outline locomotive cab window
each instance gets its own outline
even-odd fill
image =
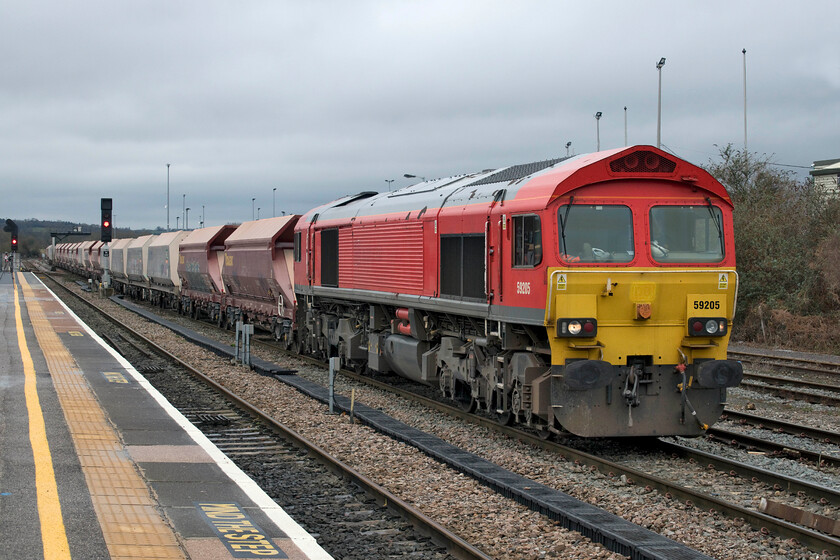
[[[724,246],[721,211],[718,207],[707,205],[698,205],[694,206],[657,206],[650,209],[650,227],[651,255],[657,263],[705,263],[720,262],[724,257]]]
[[[533,267],[539,265],[542,260],[542,247],[540,217],[536,215],[521,215],[517,216],[513,216],[513,233],[514,237],[513,264],[514,267]]]
[[[634,247],[632,213],[629,207],[617,205],[596,205],[573,204],[560,206],[558,213],[559,246],[562,260],[572,263],[628,263],[634,259]]]

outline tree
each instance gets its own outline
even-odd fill
[[[832,298],[827,298],[825,274],[819,264],[818,254],[830,259],[830,247],[826,245],[840,212],[837,199],[831,199],[815,188],[812,180],[798,180],[792,172],[774,167],[769,158],[734,149],[731,144],[720,150],[720,162],[709,162],[708,171],[726,186],[733,200],[736,255],[740,279],[739,300],[739,316],[762,304],[799,314],[822,313],[833,309]],[[840,277],[836,287],[840,291]]]

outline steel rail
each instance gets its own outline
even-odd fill
[[[803,371],[811,373],[832,374],[836,374],[840,373],[840,362],[817,358],[809,359],[801,357],[791,356],[781,356],[775,353],[759,352],[760,351],[733,350],[729,349],[728,354],[729,358],[749,363],[767,365],[772,367]]]
[[[721,419],[727,419],[782,432],[793,435],[809,437],[816,440],[840,445],[840,433],[835,432],[788,422],[781,420],[751,414],[730,409],[726,409]]]
[[[331,455],[313,442],[277,421],[271,415],[231,392],[178,357],[119,321],[103,310],[68,288],[48,274],[44,273],[67,292],[105,317],[149,345],[162,355],[187,370],[194,376],[218,392],[235,405],[265,424],[269,428],[314,456],[321,463],[332,472],[353,482],[384,507],[388,507],[407,520],[422,534],[432,539],[437,544],[446,548],[449,553],[460,560],[492,560],[492,558],[425,514],[353,468]]]
[[[840,396],[825,395],[789,388],[772,385],[768,385],[742,380],[739,387],[748,389],[781,397],[807,402],[811,404],[822,404],[827,405],[840,406]]]
[[[782,444],[772,441],[713,426],[707,430],[706,436],[721,443],[740,446],[746,449],[752,449],[770,453],[792,459],[797,459],[801,458],[820,466],[840,467],[840,457],[826,454],[799,447]]]
[[[840,385],[822,383],[787,377],[745,372],[743,376],[745,378],[753,379],[770,384],[787,384],[792,386],[820,390],[837,393],[840,393]]]
[[[693,460],[699,464],[706,464],[721,471],[739,475],[744,478],[765,483],[777,490],[785,490],[791,493],[801,493],[817,500],[823,499],[836,506],[840,504],[840,492],[824,487],[819,484],[777,473],[746,463],[699,450],[673,441],[663,440],[656,440],[662,451]]]

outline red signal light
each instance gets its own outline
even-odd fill
[[[106,228],[109,227],[110,227],[110,222],[108,220],[104,220],[106,221],[103,221],[102,226]]]
[[[12,245],[17,245],[18,242],[16,238],[13,238],[12,241]]]

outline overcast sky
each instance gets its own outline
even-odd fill
[[[166,163],[170,163],[170,226],[174,229],[186,196],[190,227],[198,226],[204,204],[207,226],[252,219],[252,197],[262,217],[272,216],[274,187],[277,212],[298,213],[351,192],[409,185],[406,173],[432,178],[563,156],[569,140],[573,154],[596,151],[595,111],[601,111],[600,140],[602,150],[624,146],[624,106],[630,144],[656,144],[657,60],[667,58],[662,74],[662,147],[694,163],[707,164],[727,142],[743,148],[743,48],[747,48],[748,149],[782,164],[808,166],[820,159],[840,158],[840,1],[675,2],[467,1],[192,1],[88,0],[77,2],[3,0],[0,6],[0,217],[54,219],[97,224],[100,197],[112,197],[117,226],[166,227]]]

